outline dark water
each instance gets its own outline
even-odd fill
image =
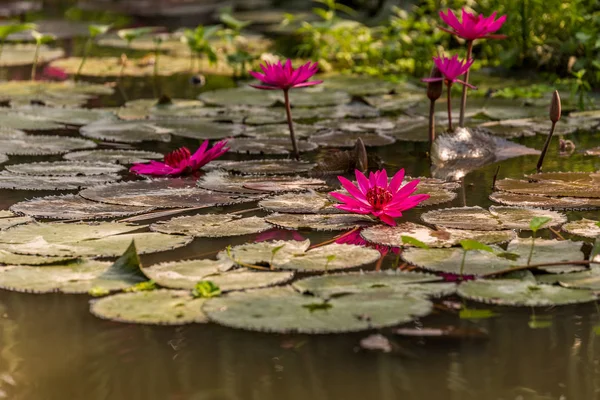
[[[196,325],[180,327],[151,327],[108,322],[97,319],[88,312],[88,296],[50,295],[31,295],[0,291],[0,398],[23,400],[107,399],[226,400],[320,400],[421,399],[527,400],[558,399],[583,400],[600,398],[600,338],[595,333],[600,317],[594,305],[537,310],[536,314],[552,316],[550,327],[535,329],[529,327],[532,310],[496,307],[499,316],[487,320],[464,321],[451,311],[440,311],[420,321],[418,326],[439,327],[451,325],[467,328],[480,327],[490,332],[487,340],[416,340],[394,337],[391,330],[382,330],[396,342],[398,351],[391,354],[375,354],[358,350],[358,342],[369,333],[340,335],[312,336],[249,333],[213,325]],[[594,171],[600,169],[600,158],[582,156],[581,150],[600,145],[599,134],[581,133],[569,137],[578,147],[571,157],[561,157],[554,142],[546,160],[545,171]],[[414,176],[429,176],[429,166],[424,154],[427,144],[399,142],[377,150],[384,160]],[[488,198],[497,164],[468,174],[456,200],[443,206],[490,205]],[[196,241],[183,249],[144,257],[144,265],[167,260],[201,257],[226,246],[254,240],[252,236]],[[536,156],[517,158],[500,163],[500,177],[519,177],[535,169]],[[188,84],[188,76],[162,80],[177,97],[194,97],[200,91]],[[12,191],[0,191],[0,210],[22,200],[54,193]],[[126,90],[130,99],[153,96],[150,82],[135,79],[125,81]],[[184,144],[193,147],[198,143],[175,137],[170,144],[143,144],[141,148],[164,152]],[[116,106],[122,102],[118,95],[92,102],[92,106]],[[537,136],[519,142],[540,149],[545,138]],[[315,242],[331,238],[330,234],[301,233]],[[226,86],[232,82],[209,78],[209,85]],[[597,213],[573,213],[572,217],[597,217]],[[34,159],[25,157],[12,157],[10,162],[19,163]],[[409,212],[406,219],[418,220],[418,212]],[[388,259],[382,267],[390,267],[393,260]],[[76,135],[73,130],[61,134]]]

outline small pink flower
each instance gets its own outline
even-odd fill
[[[443,75],[443,77],[433,78],[425,78],[421,80],[424,82],[431,82],[444,81],[448,86],[456,82],[465,85],[471,88],[476,89],[473,85],[469,84],[457,78],[466,73],[472,65],[474,61],[473,59],[466,60],[460,60],[456,54],[452,58],[444,57],[446,56],[438,57],[432,57],[436,66]]]
[[[337,209],[360,214],[371,214],[390,226],[396,226],[395,218],[401,217],[403,211],[414,207],[429,198],[428,194],[411,195],[416,191],[419,180],[414,180],[403,186],[404,169],[399,170],[389,182],[386,169],[375,172],[371,172],[368,179],[361,171],[355,170],[358,187],[342,176],[337,176],[344,188],[349,192],[350,196],[335,192],[329,193],[332,197],[344,203],[336,205]]]
[[[350,231],[350,233],[344,234],[337,239],[335,243],[340,244],[350,244],[360,246],[373,248],[379,251],[383,257],[391,251],[395,254],[399,254],[400,248],[398,247],[393,247],[384,245],[376,244],[369,242],[362,237],[359,230]]]
[[[207,150],[209,143],[206,139],[193,155],[185,146],[165,155],[164,162],[152,161],[148,164],[136,164],[131,167],[130,171],[140,175],[165,176],[173,176],[190,175],[195,173],[203,166],[227,152],[229,148],[225,147],[227,140],[223,140],[215,143],[211,149]]]
[[[69,77],[67,73],[62,69],[48,66],[46,66],[42,72],[41,76],[38,80],[60,81],[64,81],[68,79]]]
[[[259,234],[255,237],[255,242],[260,242],[281,240],[304,241],[306,238],[296,231],[287,230],[281,229],[272,229]]]
[[[439,15],[444,22],[453,29],[439,28],[447,32],[460,37],[466,40],[472,40],[484,38],[501,39],[507,37],[503,35],[493,35],[493,33],[499,30],[506,20],[506,14],[496,20],[496,11],[488,17],[473,14],[468,12],[463,8],[462,11],[462,22],[459,22],[456,16],[451,10],[447,10],[447,15],[441,10]]]
[[[277,64],[272,64],[268,62],[260,66],[264,74],[258,72],[248,71],[253,77],[263,82],[265,85],[249,85],[256,88],[267,90],[288,90],[292,88],[297,88],[310,86],[319,84],[323,82],[322,80],[314,81],[308,81],[318,70],[318,63],[313,63],[309,62],[294,70],[290,59],[289,58],[283,66],[280,60]]]

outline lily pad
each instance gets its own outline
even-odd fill
[[[526,119],[508,119],[497,121],[489,121],[477,126],[490,130],[494,135],[509,138],[533,136],[537,134],[548,135],[551,127],[551,121],[544,119],[524,118]],[[577,126],[568,122],[568,120],[562,120],[556,126],[554,134],[559,135],[566,135],[571,134],[578,130]]]
[[[244,133],[244,126],[239,124],[225,123],[220,123],[205,119],[180,118],[178,119],[164,119],[153,121],[156,126],[169,131],[172,135],[201,140],[214,139],[220,139],[238,136]]]
[[[404,92],[397,94],[388,94],[367,96],[363,99],[370,105],[384,112],[394,112],[407,110],[419,103],[422,103],[426,98],[423,93],[408,93]]]
[[[17,265],[38,266],[56,264],[64,264],[69,263],[75,261],[78,257],[52,257],[44,256],[24,255],[12,253],[4,250],[0,250],[0,264],[7,265]]]
[[[333,131],[322,134],[311,136],[309,141],[323,147],[335,147],[350,148],[354,147],[358,138],[359,138],[363,141],[365,146],[370,147],[384,146],[392,144],[396,141],[393,137],[380,133],[369,133],[361,132],[359,133],[351,132],[338,131]]]
[[[4,154],[0,154],[0,164],[4,163],[4,162],[8,161],[9,158],[5,155]]]
[[[75,108],[61,108],[51,107],[29,106],[23,106],[15,109],[16,112],[23,115],[45,119],[58,124],[71,125],[85,125],[114,116],[114,112],[103,109]]]
[[[81,128],[80,132],[82,136],[93,139],[113,142],[132,143],[140,143],[144,141],[154,141],[169,142],[171,138],[172,129],[164,128],[148,121],[121,121],[110,119],[106,119],[89,124]]]
[[[563,287],[575,289],[585,289],[595,291],[595,292],[600,291],[600,268],[592,266],[589,270],[578,272],[563,274],[549,274],[536,276],[538,283],[547,284],[558,284]]]
[[[13,164],[6,167],[5,170],[15,174],[19,174],[37,176],[63,176],[67,177],[82,176],[93,176],[113,174],[123,171],[125,168],[121,166],[109,163],[97,162],[84,162],[62,161],[56,162],[45,162],[33,163]]]
[[[123,120],[133,120],[157,118],[172,118],[179,117],[192,112],[196,109],[204,106],[203,102],[197,100],[181,99],[169,99],[168,104],[159,104],[156,99],[139,99],[130,101],[120,107],[117,113],[118,117]]]
[[[297,108],[292,111],[294,121],[312,120],[317,119],[372,118],[379,116],[379,112],[377,109],[362,103],[352,103],[330,107],[308,108]],[[251,114],[243,121],[247,124],[252,125],[279,124],[286,123],[287,119],[285,109],[275,107],[256,114]]]
[[[263,160],[228,161],[216,162],[210,163],[217,168],[226,170],[227,171],[244,175],[287,175],[305,173],[311,170],[316,165],[310,162],[285,159],[267,159]]]
[[[284,333],[336,333],[368,330],[392,326],[411,321],[415,318],[429,314],[433,308],[429,301],[419,297],[412,297],[392,292],[374,292],[366,294],[356,294],[333,299],[324,304],[312,297],[299,294],[289,287],[281,287],[232,293],[206,301],[202,308],[210,320],[222,325],[249,330]]]
[[[253,216],[244,218],[240,216],[231,214],[203,214],[201,215],[177,217],[167,221],[161,221],[151,225],[150,230],[168,234],[175,234],[188,235],[196,237],[224,237],[246,235],[267,231],[273,227],[270,224],[266,223],[263,218]]]
[[[590,177],[594,177],[596,180],[590,180],[587,184],[582,181],[574,183],[558,180],[550,180],[530,181],[507,178],[500,180],[496,182],[496,189],[503,191],[518,194],[547,196],[552,197],[564,197],[587,198],[596,199],[600,198],[600,174],[586,174]]]
[[[77,37],[85,37],[89,36],[88,24],[83,22],[72,21],[64,19],[43,19],[35,21],[35,28],[30,29],[10,35],[8,40],[17,42],[30,41],[34,41],[34,38],[32,34],[33,29],[41,33],[53,35],[57,39],[67,39]]]
[[[48,191],[55,190],[79,190],[83,188],[116,181],[120,180],[120,176],[113,174],[108,174],[89,176],[39,176],[15,174],[7,171],[0,171],[0,189],[25,190],[44,190]]]
[[[139,150],[104,149],[98,149],[100,150],[80,151],[69,153],[64,155],[63,158],[70,161],[93,162],[101,162],[121,164],[124,165],[138,163],[144,163],[149,161],[163,158],[163,154],[154,152]]]
[[[155,72],[154,66],[155,62],[154,57],[134,58],[129,58],[125,63],[125,68],[122,67],[122,61],[120,57],[90,57],[85,61],[85,66],[80,73],[81,76],[106,78],[107,77],[131,76],[136,77],[144,77],[153,76]],[[165,55],[161,55],[159,59],[159,67],[156,73],[160,76],[170,76],[174,74],[190,72],[190,62],[188,58],[176,57]],[[81,57],[70,57],[53,61],[50,66],[54,68],[59,68],[68,74],[73,75],[77,73],[82,60]]]
[[[307,293],[324,298],[328,298],[334,295],[353,293],[366,293],[377,290],[384,290],[395,291],[415,295],[420,294],[443,295],[452,294],[455,290],[455,284],[442,283],[442,286],[431,282],[439,282],[443,279],[430,274],[387,270],[389,271],[375,272],[341,273],[310,277],[295,282],[291,285],[302,293]],[[427,293],[428,285],[432,291]]]
[[[302,254],[307,251],[310,245],[310,240],[298,241],[285,241],[280,240],[276,241],[249,243],[233,247],[219,253],[216,258],[234,261],[240,264],[246,264],[254,265],[268,263],[268,264],[283,263],[287,262],[296,254]]]
[[[529,281],[510,280],[483,280],[471,281],[461,284],[458,289],[458,294],[467,299],[490,304],[510,306],[537,307],[541,307],[556,306],[590,302],[594,301],[598,298],[589,291],[573,289],[533,283]]]
[[[372,225],[375,221],[370,217],[365,215],[349,214],[282,214],[276,213],[265,217],[265,221],[280,228],[299,230],[297,229],[309,229],[319,231],[332,231],[343,230]]]
[[[402,90],[404,89],[404,85],[384,80],[374,77],[366,75],[365,76],[343,75],[327,75],[322,77],[324,81],[322,85],[323,88],[331,90],[342,90],[347,92],[354,96],[379,95],[387,94]]]
[[[315,192],[308,192],[306,193],[287,193],[261,200],[258,205],[265,210],[271,212],[307,214],[340,214],[344,212],[334,207],[335,200],[327,195]]]
[[[291,176],[252,177],[244,176],[234,176],[222,171],[212,171],[201,177],[197,182],[197,186],[203,189],[220,192],[239,194],[254,194],[265,195],[270,193],[287,192],[301,192],[311,190],[320,190],[327,187],[325,181],[319,179],[295,177]]]
[[[473,207],[467,207],[449,208],[430,211],[420,216],[424,222],[437,226],[458,229],[468,229],[484,231],[511,229],[530,230],[529,224],[532,218],[537,217],[546,217],[550,218],[550,222],[544,227],[555,227],[564,224],[567,220],[566,216],[554,211],[550,211],[512,207],[496,207],[492,206],[489,211],[477,206]]]
[[[100,318],[120,322],[156,325],[181,325],[193,323],[203,323],[208,322],[206,317],[202,310],[205,299],[201,298],[194,298],[189,291],[163,290],[153,290],[118,294],[91,301],[90,312]]]
[[[583,237],[596,238],[600,236],[600,228],[598,221],[591,220],[584,218],[577,221],[573,221],[568,223],[563,226],[563,230],[571,234]]]
[[[11,109],[0,108],[0,127],[5,129],[28,130],[36,131],[64,129],[66,127],[62,124],[56,123],[42,117],[35,115],[22,113]]]
[[[286,138],[289,140],[290,133],[288,124],[271,124],[267,125],[263,125],[252,127],[248,127],[244,133],[245,135],[260,139],[275,138]],[[306,138],[316,133],[319,129],[319,127],[312,125],[305,125],[294,123],[294,131],[296,138]]]
[[[0,101],[9,101],[12,107],[32,104],[33,102],[55,107],[76,107],[86,104],[89,99],[100,96],[113,94],[114,89],[108,86],[104,85],[68,81],[62,82],[18,81],[7,81],[5,82],[0,82]]]
[[[292,149],[292,145],[289,138],[267,138],[263,139],[245,138],[233,138],[228,143],[231,152],[250,154],[262,154],[287,155],[291,153]],[[297,143],[299,152],[309,152],[317,149],[318,145],[312,142],[299,140]]]
[[[70,151],[80,149],[88,149],[98,147],[95,143],[91,141],[82,139],[62,136],[28,135],[27,136],[18,138],[5,138],[0,135],[0,148],[3,154],[12,155],[54,155],[67,153]]]
[[[226,263],[224,258],[220,260],[194,260],[179,262],[173,262],[155,265],[144,269],[144,273],[150,278],[165,287],[179,289],[193,289],[198,282],[204,280],[211,281],[224,292],[236,290],[244,290],[278,285],[290,281],[295,274],[290,271],[255,271],[243,268],[227,270],[233,263]]]
[[[198,188],[193,180],[179,179],[156,179],[98,186],[81,191],[80,196],[93,201],[114,204],[132,206],[162,208],[188,208],[221,206],[256,201],[258,197],[234,195],[212,192]]]
[[[12,212],[3,210],[0,210],[0,231],[15,226],[28,223],[33,221],[31,217],[25,216],[26,217],[16,215]]]
[[[250,87],[235,88],[218,90],[201,94],[198,98],[210,105],[229,107],[234,106],[271,106],[279,103],[283,103],[283,94],[278,91],[260,91]],[[323,90],[325,89],[317,87],[300,90],[292,90],[290,94],[290,101],[293,107],[322,107],[340,105],[350,103],[351,97],[347,92],[339,91]]]
[[[3,47],[2,56],[0,59],[0,67],[12,67],[32,65],[36,49],[36,45],[28,44],[18,44],[14,45],[10,44],[5,44]],[[45,45],[39,47],[38,64],[41,65],[64,56],[64,50],[57,48],[51,48]]]
[[[37,218],[80,220],[115,218],[125,217],[145,213],[152,211],[153,207],[141,207],[109,204],[96,202],[85,199],[78,195],[69,194],[61,196],[51,196],[23,201],[15,204],[10,208],[13,212]]]
[[[536,195],[520,194],[498,191],[490,195],[491,200],[498,203],[510,206],[514,206],[555,210],[592,210],[600,208],[600,199],[565,197],[553,197]]]
[[[430,247],[449,247],[458,245],[461,240],[465,239],[469,239],[488,244],[504,243],[508,242],[516,237],[516,233],[511,230],[487,231],[460,230],[456,229],[444,228],[437,230],[433,230],[423,225],[406,222],[393,227],[380,225],[367,228],[361,231],[361,236],[369,242],[388,246],[397,247],[411,246],[410,243],[405,244],[401,236],[408,236],[424,243]]]

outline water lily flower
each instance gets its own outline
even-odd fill
[[[416,179],[402,186],[405,174],[404,169],[399,170],[388,183],[387,171],[384,169],[376,172],[371,172],[368,179],[360,170],[354,170],[358,186],[356,186],[346,178],[338,176],[339,181],[348,192],[350,196],[341,193],[333,192],[329,194],[344,204],[337,204],[336,208],[346,211],[365,215],[370,214],[378,218],[385,223],[392,226],[396,225],[394,218],[402,217],[402,212],[416,206],[431,197],[427,194],[412,195],[416,190],[420,180]]]
[[[376,244],[369,242],[362,237],[359,230],[354,230],[342,235],[334,242],[340,244],[350,244],[360,246],[373,248],[379,251],[382,256],[386,255],[391,251],[397,255],[400,251],[400,247],[395,247],[384,245]]]
[[[440,29],[469,41],[485,38],[498,39],[506,37],[503,35],[494,35],[493,33],[499,30],[507,19],[506,14],[496,19],[497,12],[492,13],[488,18],[481,15],[477,15],[467,12],[463,7],[462,12],[462,21],[460,21],[452,11],[448,9],[446,14],[441,10],[439,14],[441,18],[451,29],[440,27]]]
[[[294,70],[290,58],[283,65],[280,61],[276,63],[265,62],[261,67],[263,73],[249,71],[250,75],[262,82],[264,84],[255,84],[249,85],[255,88],[265,90],[282,90],[284,94],[286,112],[293,152],[295,158],[299,160],[299,154],[293,126],[289,96],[289,90],[293,88],[299,88],[316,85],[322,83],[322,80],[308,81],[312,76],[318,72],[318,63],[313,63],[309,62]]]
[[[226,146],[228,140],[223,140],[216,143],[208,150],[209,141],[206,139],[194,154],[192,155],[189,149],[185,147],[180,148],[166,155],[163,162],[151,161],[147,164],[136,164],[131,167],[130,171],[140,175],[163,176],[175,176],[190,175],[195,173],[202,167],[211,161],[221,156],[229,150]]]

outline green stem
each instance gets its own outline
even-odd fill
[[[463,250],[463,255],[461,263],[460,272],[460,276],[462,277],[464,272],[465,260],[466,260],[467,250]]]
[[[82,59],[75,76],[74,79],[76,81],[78,80],[81,74],[81,72],[86,61],[90,50],[91,49],[92,37],[91,37],[87,39],[84,49],[84,53]]]
[[[529,254],[527,262],[527,266],[529,266],[531,262],[532,257],[534,249],[535,239],[535,232],[532,237],[532,240]]]
[[[447,104],[448,122],[448,126],[449,132],[453,132],[452,121],[452,113],[451,96],[451,92],[452,82],[448,82],[447,85]]]
[[[552,122],[552,124],[550,132],[543,147],[542,152],[538,161],[537,166],[537,173],[540,173],[542,170],[543,162],[548,149],[551,142],[551,140],[555,130],[556,122]]]
[[[467,85],[463,85],[462,95],[461,100],[461,105],[459,121],[459,127],[464,127],[465,112],[466,108],[467,92],[468,88]],[[470,60],[472,56],[473,40],[469,40],[467,43],[467,52],[466,61]],[[469,83],[470,69],[468,69],[464,75],[463,79],[465,83]]]
[[[36,44],[35,54],[34,52],[34,57],[31,74],[31,80],[34,81],[36,77],[37,65],[39,57],[39,51],[42,43],[38,42]]]
[[[296,140],[291,113],[291,107],[289,99],[289,90],[285,88],[284,93],[285,105],[287,117],[287,120],[290,132],[291,141],[292,143],[293,155],[296,160],[299,160],[299,153]]]

